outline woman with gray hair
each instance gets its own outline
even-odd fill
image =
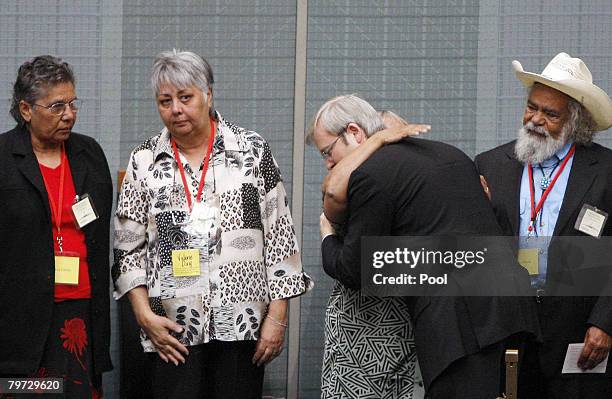
[[[63,378],[64,398],[101,397],[101,374],[112,368],[109,354],[110,332],[109,299],[109,229],[112,201],[112,184],[106,159],[100,146],[92,138],[72,132],[80,102],[76,95],[74,74],[70,65],[56,57],[46,55],[33,58],[20,66],[14,86],[10,113],[18,123],[16,127],[0,136],[0,205],[0,252],[2,256],[0,271],[0,377],[28,377]]]
[[[260,398],[262,393],[263,366],[281,353],[287,324],[287,300],[311,289],[311,280],[302,270],[300,255],[286,196],[279,170],[268,145],[257,133],[241,128],[226,120],[213,108],[213,74],[210,65],[197,54],[173,50],[159,54],[153,65],[152,84],[159,113],[165,127],[159,134],[147,140],[132,152],[118,203],[115,221],[115,261],[113,272],[116,299],[128,293],[137,321],[142,328],[142,344],[146,352],[156,352],[153,383],[154,396],[162,398]]]

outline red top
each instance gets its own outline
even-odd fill
[[[64,191],[61,222],[61,234],[63,238],[63,251],[68,256],[75,254],[79,254],[79,281],[78,285],[55,284],[55,302],[59,302],[70,299],[84,299],[91,298],[91,287],[90,283],[87,259],[87,248],[85,242],[85,234],[76,227],[71,208],[76,194],[73,180],[67,157],[66,156]],[[53,200],[54,205],[50,205],[52,212],[52,230],[53,234],[54,250],[57,256],[59,249],[57,241],[56,215],[53,207],[59,205],[59,192],[61,172],[61,165],[53,169],[40,164],[39,165],[47,187],[48,196],[53,196]]]

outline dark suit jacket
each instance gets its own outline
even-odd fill
[[[560,373],[568,344],[583,342],[586,330],[590,325],[594,325],[612,335],[612,297],[546,297],[540,307],[540,323],[545,342],[540,353],[543,362],[554,366],[544,369],[551,375]],[[567,187],[554,232],[554,236],[587,236],[573,227],[584,203],[591,205],[612,214],[612,151],[597,144],[588,147],[577,146]],[[514,156],[514,141],[476,156],[476,163],[478,170],[487,180],[491,193],[491,200],[498,222],[506,235],[518,235],[520,185],[523,166]],[[559,272],[559,264],[548,261],[548,275]],[[612,223],[608,220],[602,235],[607,236],[612,235]],[[549,259],[555,256],[555,241],[553,237],[549,249]],[[546,291],[550,287],[547,282]]]
[[[0,349],[0,374],[25,375],[33,373],[39,365],[50,326],[54,299],[54,258],[51,217],[47,194],[37,160],[33,152],[29,134],[24,128],[16,128],[0,136]],[[77,194],[88,193],[100,217],[83,228],[86,238],[92,295],[91,306],[93,338],[91,342],[96,374],[112,369],[109,352],[110,339],[109,292],[109,229],[112,201],[112,184],[107,162],[101,147],[90,137],[72,133],[66,143],[66,149]]]
[[[351,288],[360,288],[360,253],[362,236],[496,236],[501,234],[491,207],[480,185],[478,175],[472,161],[458,149],[442,143],[420,139],[407,139],[397,144],[386,146],[375,153],[351,175],[349,183],[349,214],[346,237],[329,236],[322,242],[323,267],[329,275]],[[498,297],[450,297],[410,297],[418,357],[426,387],[454,361],[504,339],[514,333],[533,330],[534,322],[533,308],[521,298]]]

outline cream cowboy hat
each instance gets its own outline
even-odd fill
[[[562,92],[576,100],[580,103],[591,113],[596,124],[595,131],[605,130],[612,126],[612,101],[602,89],[592,83],[592,75],[584,62],[578,58],[574,58],[563,52],[556,55],[548,64],[540,74],[525,72],[520,62],[515,59],[512,63],[512,67],[517,77],[526,87],[530,87],[535,83],[540,83]]]

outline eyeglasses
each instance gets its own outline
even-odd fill
[[[51,113],[59,116],[64,114],[67,106],[74,112],[78,111],[82,104],[82,100],[78,99],[74,99],[68,103],[62,102],[57,102],[52,104],[48,106],[43,105],[34,103],[32,106],[36,106],[44,108],[50,111]]]
[[[338,140],[343,137],[344,132],[342,132],[332,143],[322,150],[321,149],[320,153],[324,161],[331,157],[333,149]]]

